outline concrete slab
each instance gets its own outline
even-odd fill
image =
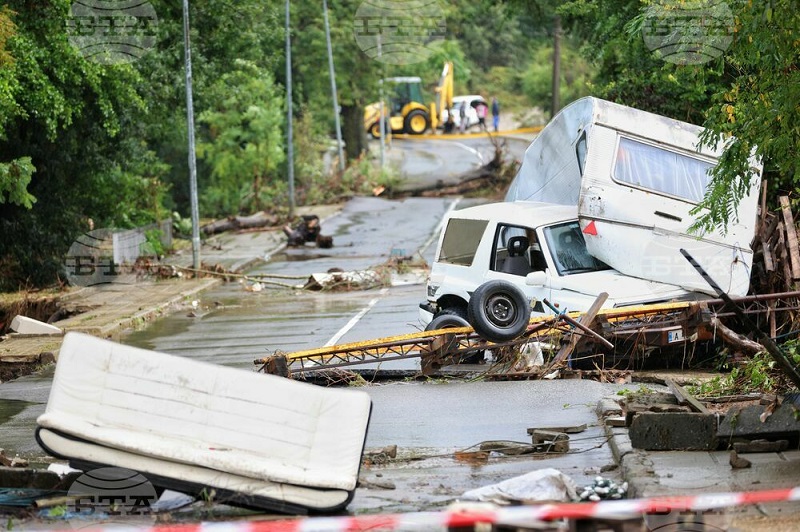
[[[629,429],[630,440],[634,448],[649,450],[706,450],[717,449],[717,425],[716,416],[711,414],[680,412],[641,412],[634,416]]]
[[[766,410],[769,406],[761,405],[754,405],[743,407],[733,407],[719,423],[718,434],[720,440],[739,438],[755,439],[766,438],[777,439],[787,437],[791,438],[796,442],[800,436],[800,422],[797,417],[800,410],[795,405],[786,403],[775,409],[772,414],[768,414]]]
[[[56,335],[63,334],[63,331],[59,328],[53,325],[25,316],[17,315],[12,319],[11,326],[11,330],[22,335]]]

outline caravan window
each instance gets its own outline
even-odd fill
[[[626,138],[620,137],[613,176],[615,180],[635,186],[673,196],[696,203],[703,199],[710,177],[708,173],[713,164],[699,159]]]

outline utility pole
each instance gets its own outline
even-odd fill
[[[340,173],[345,171],[345,163],[343,149],[343,145],[339,113],[339,107],[334,66],[329,22],[328,15],[327,0],[323,0],[323,9],[329,68],[329,74],[331,86],[337,143]]]
[[[380,147],[380,167],[382,171],[385,167],[385,120],[384,97],[384,81],[382,76],[379,80],[379,125],[380,133],[379,137]],[[381,40],[381,36],[379,33],[377,37],[378,61],[382,64],[381,59],[382,55]],[[381,68],[383,73],[383,65]]]
[[[551,113],[551,118],[556,115],[560,108],[560,49],[561,27],[561,19],[559,15],[555,15],[553,23],[554,36],[553,47],[553,67],[552,90]]]
[[[190,43],[189,8],[188,0],[183,0],[183,18],[186,92],[188,147],[189,151],[188,160],[189,167],[192,232],[192,245],[193,267],[197,271],[201,266],[200,253],[199,214],[197,181],[195,141],[195,133],[193,111],[192,78]]]
[[[289,217],[294,217],[295,205],[294,174],[293,151],[293,116],[292,93],[291,41],[290,34],[290,1],[286,0],[285,5],[285,37],[286,79],[287,119],[287,156],[289,200]]]

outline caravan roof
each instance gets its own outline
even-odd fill
[[[582,169],[579,164],[580,150],[585,151],[594,127],[599,126],[616,130],[632,137],[637,137],[656,144],[686,152],[693,152],[716,160],[722,152],[721,146],[716,151],[706,147],[698,150],[699,134],[704,130],[699,126],[593,97],[584,97],[563,108],[547,125],[527,149],[521,167],[506,196],[506,201],[525,200],[577,205],[580,191]],[[582,148],[580,142],[585,132],[586,136]]]

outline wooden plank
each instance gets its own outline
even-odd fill
[[[761,239],[761,243],[762,251],[764,259],[765,268],[767,272],[773,272],[775,268],[774,259],[773,261],[772,252],[767,242]]]
[[[759,219],[758,230],[756,234],[761,234],[767,222],[767,217],[766,200],[768,184],[767,179],[763,179],[761,187],[761,198],[759,212]]]
[[[787,249],[784,237],[785,232],[784,229],[783,222],[779,222],[777,231],[778,237],[776,245],[781,261],[784,277],[784,282],[786,290],[791,290],[792,282]]]
[[[551,368],[555,367],[563,363],[573,351],[577,345],[581,336],[574,330],[567,343],[561,347],[551,363],[545,373],[549,372]],[[602,292],[597,298],[588,310],[580,316],[578,322],[588,329],[594,321],[600,309],[608,297],[608,293]]]
[[[787,196],[780,196],[780,203],[783,216],[783,221],[787,239],[788,249],[791,264],[792,280],[800,280],[800,248],[798,245],[797,235],[792,213]]]
[[[671,378],[666,378],[665,383],[678,400],[678,404],[685,406],[689,406],[692,410],[699,413],[708,414],[710,413],[707,408],[703,405],[694,397],[678,384]]]
[[[762,238],[766,241],[770,241],[774,233],[776,228],[779,221],[779,217],[769,213],[768,217],[768,221],[762,232],[760,234]]]
[[[768,318],[770,330],[770,337],[774,339],[777,335],[776,316],[775,307],[776,309],[776,301],[770,301],[767,303],[768,311]]]

